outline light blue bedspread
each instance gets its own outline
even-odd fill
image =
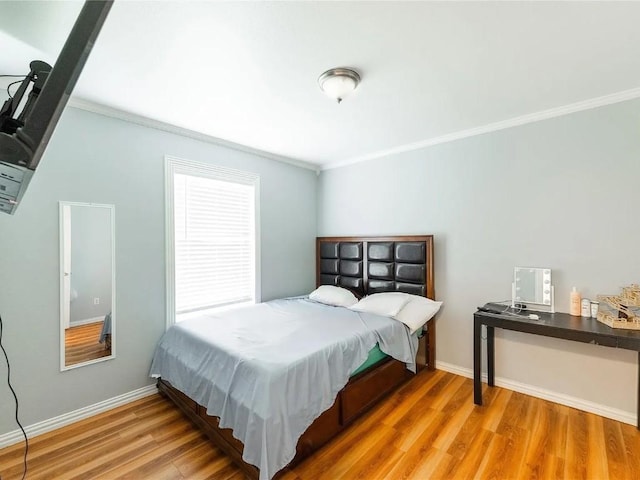
[[[207,314],[175,324],[163,336],[156,350],[150,372],[152,377],[161,377],[205,407],[208,414],[220,418],[220,428],[233,428],[233,435],[244,443],[243,460],[260,468],[260,480],[269,480],[294,458],[298,439],[317,417],[334,403],[337,394],[346,384],[351,373],[365,361],[369,351],[377,343],[383,352],[407,364],[407,368],[414,372],[417,340],[403,324],[391,318],[325,305],[301,298],[293,298],[273,301],[216,314]]]

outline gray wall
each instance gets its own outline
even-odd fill
[[[29,425],[129,392],[152,383],[148,371],[154,348],[165,327],[164,155],[170,155],[255,172],[261,177],[261,287],[263,300],[308,292],[314,287],[314,265],[317,175],[313,171],[76,109],[67,108],[21,205],[14,216],[0,215],[0,311],[4,324],[3,342],[10,356],[12,380],[20,399],[21,421]],[[59,269],[58,204],[59,200],[115,204],[117,359],[59,373]],[[17,429],[13,419],[13,400],[6,386],[0,386],[0,435]],[[6,365],[0,361],[0,378],[6,378]]]
[[[112,275],[112,251],[111,210],[106,208],[70,205],[71,227],[71,285],[70,320],[71,325],[81,321],[105,316],[111,311]],[[99,303],[94,305],[94,298],[99,298]]]
[[[472,315],[477,305],[509,298],[514,266],[552,267],[557,310],[568,312],[570,288],[575,285],[584,296],[593,298],[598,293],[618,292],[620,286],[640,281],[640,223],[638,219],[640,200],[640,100],[635,100],[371,161],[322,172],[319,187],[319,235],[435,234],[436,297],[445,302],[438,319],[437,363],[450,368],[472,369]],[[496,375],[531,388],[592,403],[635,416],[637,353],[507,332],[497,332]]]

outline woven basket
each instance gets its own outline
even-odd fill
[[[621,296],[624,302],[627,306],[631,306],[640,307],[640,286],[636,284],[629,285],[631,286],[621,288],[623,292]]]
[[[609,314],[604,312],[599,311],[597,316],[597,320],[613,328],[622,329],[636,330],[640,330],[640,317],[633,317],[633,319],[622,319]]]
[[[633,284],[627,287],[622,287],[622,295],[598,295],[597,298],[601,302],[597,317],[597,320],[613,328],[636,330],[640,330],[640,313],[637,308],[640,307],[640,286]]]

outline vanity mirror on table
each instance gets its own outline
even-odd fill
[[[554,301],[554,288],[551,281],[551,268],[518,267],[514,267],[514,280],[512,284],[512,300],[511,307],[516,308],[520,307],[524,309],[553,313],[555,312]]]
[[[115,278],[114,205],[109,205],[69,202],[60,202],[60,369],[65,370],[110,359],[115,357]]]

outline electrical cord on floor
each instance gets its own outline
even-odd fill
[[[24,468],[22,478],[22,480],[26,479],[27,471],[27,458],[29,446],[28,438],[26,433],[19,419],[19,402],[16,393],[11,384],[10,373],[10,364],[8,356],[6,351],[2,343],[3,325],[2,321],[2,317],[0,315],[0,348],[2,351],[6,360],[7,366],[7,383],[15,401],[15,419],[17,424],[22,432],[25,441],[24,462]],[[2,477],[0,473],[0,480],[2,480]]]

